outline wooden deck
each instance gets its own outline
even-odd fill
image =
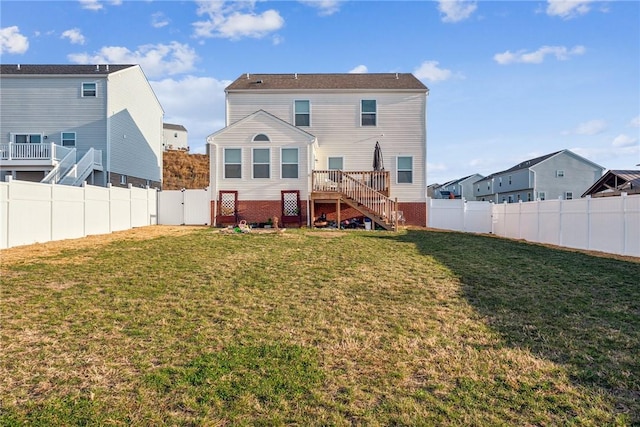
[[[392,200],[388,197],[390,188],[390,174],[386,171],[362,171],[348,172],[337,170],[322,170],[312,172],[311,213],[312,222],[315,220],[315,202],[335,202],[337,216],[336,221],[339,225],[341,221],[340,214],[343,203],[357,210],[374,223],[387,230],[398,230],[397,200]]]

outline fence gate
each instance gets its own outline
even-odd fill
[[[163,225],[209,225],[211,218],[211,209],[210,196],[207,188],[202,190],[174,190],[162,191],[158,193],[158,224]]]

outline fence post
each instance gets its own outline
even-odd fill
[[[592,231],[591,216],[591,195],[587,195],[586,197],[587,201],[586,204],[587,226],[587,250],[591,250]]]
[[[113,193],[112,185],[111,183],[107,183],[107,189],[109,190],[108,211],[108,225],[109,233],[113,232],[112,219],[112,191]]]
[[[628,218],[627,211],[627,195],[626,191],[621,193],[622,201],[622,217],[623,215],[622,222],[622,254],[625,255],[627,254],[627,242],[628,238],[627,233],[627,222]]]

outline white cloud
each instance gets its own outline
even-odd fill
[[[585,122],[578,125],[574,132],[575,134],[582,135],[596,135],[601,133],[607,129],[607,123],[603,120],[590,120],[592,121]]]
[[[536,51],[527,53],[525,50],[521,50],[514,53],[507,51],[503,53],[494,54],[494,60],[501,65],[505,65],[513,63],[524,63],[535,64],[542,63],[547,55],[553,55],[559,60],[567,60],[570,56],[583,55],[586,51],[586,47],[578,45],[571,49],[569,49],[563,46],[543,46]]]
[[[319,11],[319,16],[329,16],[339,11],[341,4],[344,0],[298,0],[299,2],[309,6],[315,8]]]
[[[638,117],[633,118],[630,123],[629,125],[632,127],[636,127],[636,128],[640,127],[640,116],[636,116]]]
[[[15,26],[0,28],[0,53],[24,54],[28,49],[29,45],[28,38],[20,33],[19,27]]]
[[[206,142],[206,137],[212,133],[224,127],[225,109],[224,90],[231,82],[208,77],[187,76],[179,80],[167,79],[150,82],[165,112],[164,122],[180,124],[186,127],[191,151],[203,153]],[[183,95],[189,93],[188,97]]]
[[[152,14],[151,19],[151,25],[155,28],[161,28],[166,26],[170,23],[170,19],[169,19],[161,12],[157,12]]]
[[[626,147],[630,147],[636,145],[638,141],[638,138],[634,138],[624,134],[621,134],[614,138],[612,142],[612,146],[618,148]]]
[[[104,47],[98,52],[92,55],[85,53],[71,54],[67,56],[71,62],[85,64],[108,63],[133,64],[140,64],[148,78],[170,75],[182,74],[193,70],[198,57],[194,50],[187,45],[176,42],[172,42],[168,44],[146,45],[141,46],[135,51],[131,51],[125,47],[112,46]]]
[[[101,10],[103,7],[102,3],[101,5],[98,0],[79,0],[80,6],[84,9],[98,11],[96,10]]]
[[[420,80],[427,80],[432,82],[443,81],[447,80],[453,76],[451,70],[439,68],[439,61],[424,61],[418,68],[414,70],[413,74]]]
[[[245,37],[261,38],[280,29],[284,24],[284,20],[276,10],[271,9],[259,14],[252,11],[256,2],[250,1],[246,2],[198,1],[198,15],[208,15],[208,20],[193,23],[195,37],[203,38],[220,37],[235,40]]]
[[[85,43],[85,38],[81,32],[81,30],[77,28],[73,28],[75,29],[71,29],[67,30],[62,33],[61,38],[67,38],[73,44],[77,44],[84,45]]]
[[[368,70],[367,66],[363,65],[359,65],[357,66],[348,72],[351,73],[357,74],[361,73],[367,73],[368,71]]]
[[[104,9],[103,8],[103,4],[101,4],[99,0],[79,0],[80,5],[83,9],[96,11]],[[111,0],[107,3],[114,6],[118,6],[122,4],[122,0]]]
[[[443,14],[442,21],[453,23],[462,21],[469,18],[473,12],[477,9],[476,1],[460,0],[438,0],[438,10]]]
[[[548,0],[548,3],[546,11],[549,16],[558,16],[564,19],[570,19],[579,15],[584,15],[590,11],[590,4],[594,0]]]

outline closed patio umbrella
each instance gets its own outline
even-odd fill
[[[384,166],[382,153],[380,145],[377,140],[374,150],[373,164],[373,168],[374,172],[379,172],[384,171]],[[373,174],[372,186],[375,190],[379,191],[383,190],[384,184],[384,178],[378,174]]]
[[[381,148],[379,143],[377,140],[374,151],[373,166],[373,170],[376,171],[382,171],[384,170],[384,166]]]

